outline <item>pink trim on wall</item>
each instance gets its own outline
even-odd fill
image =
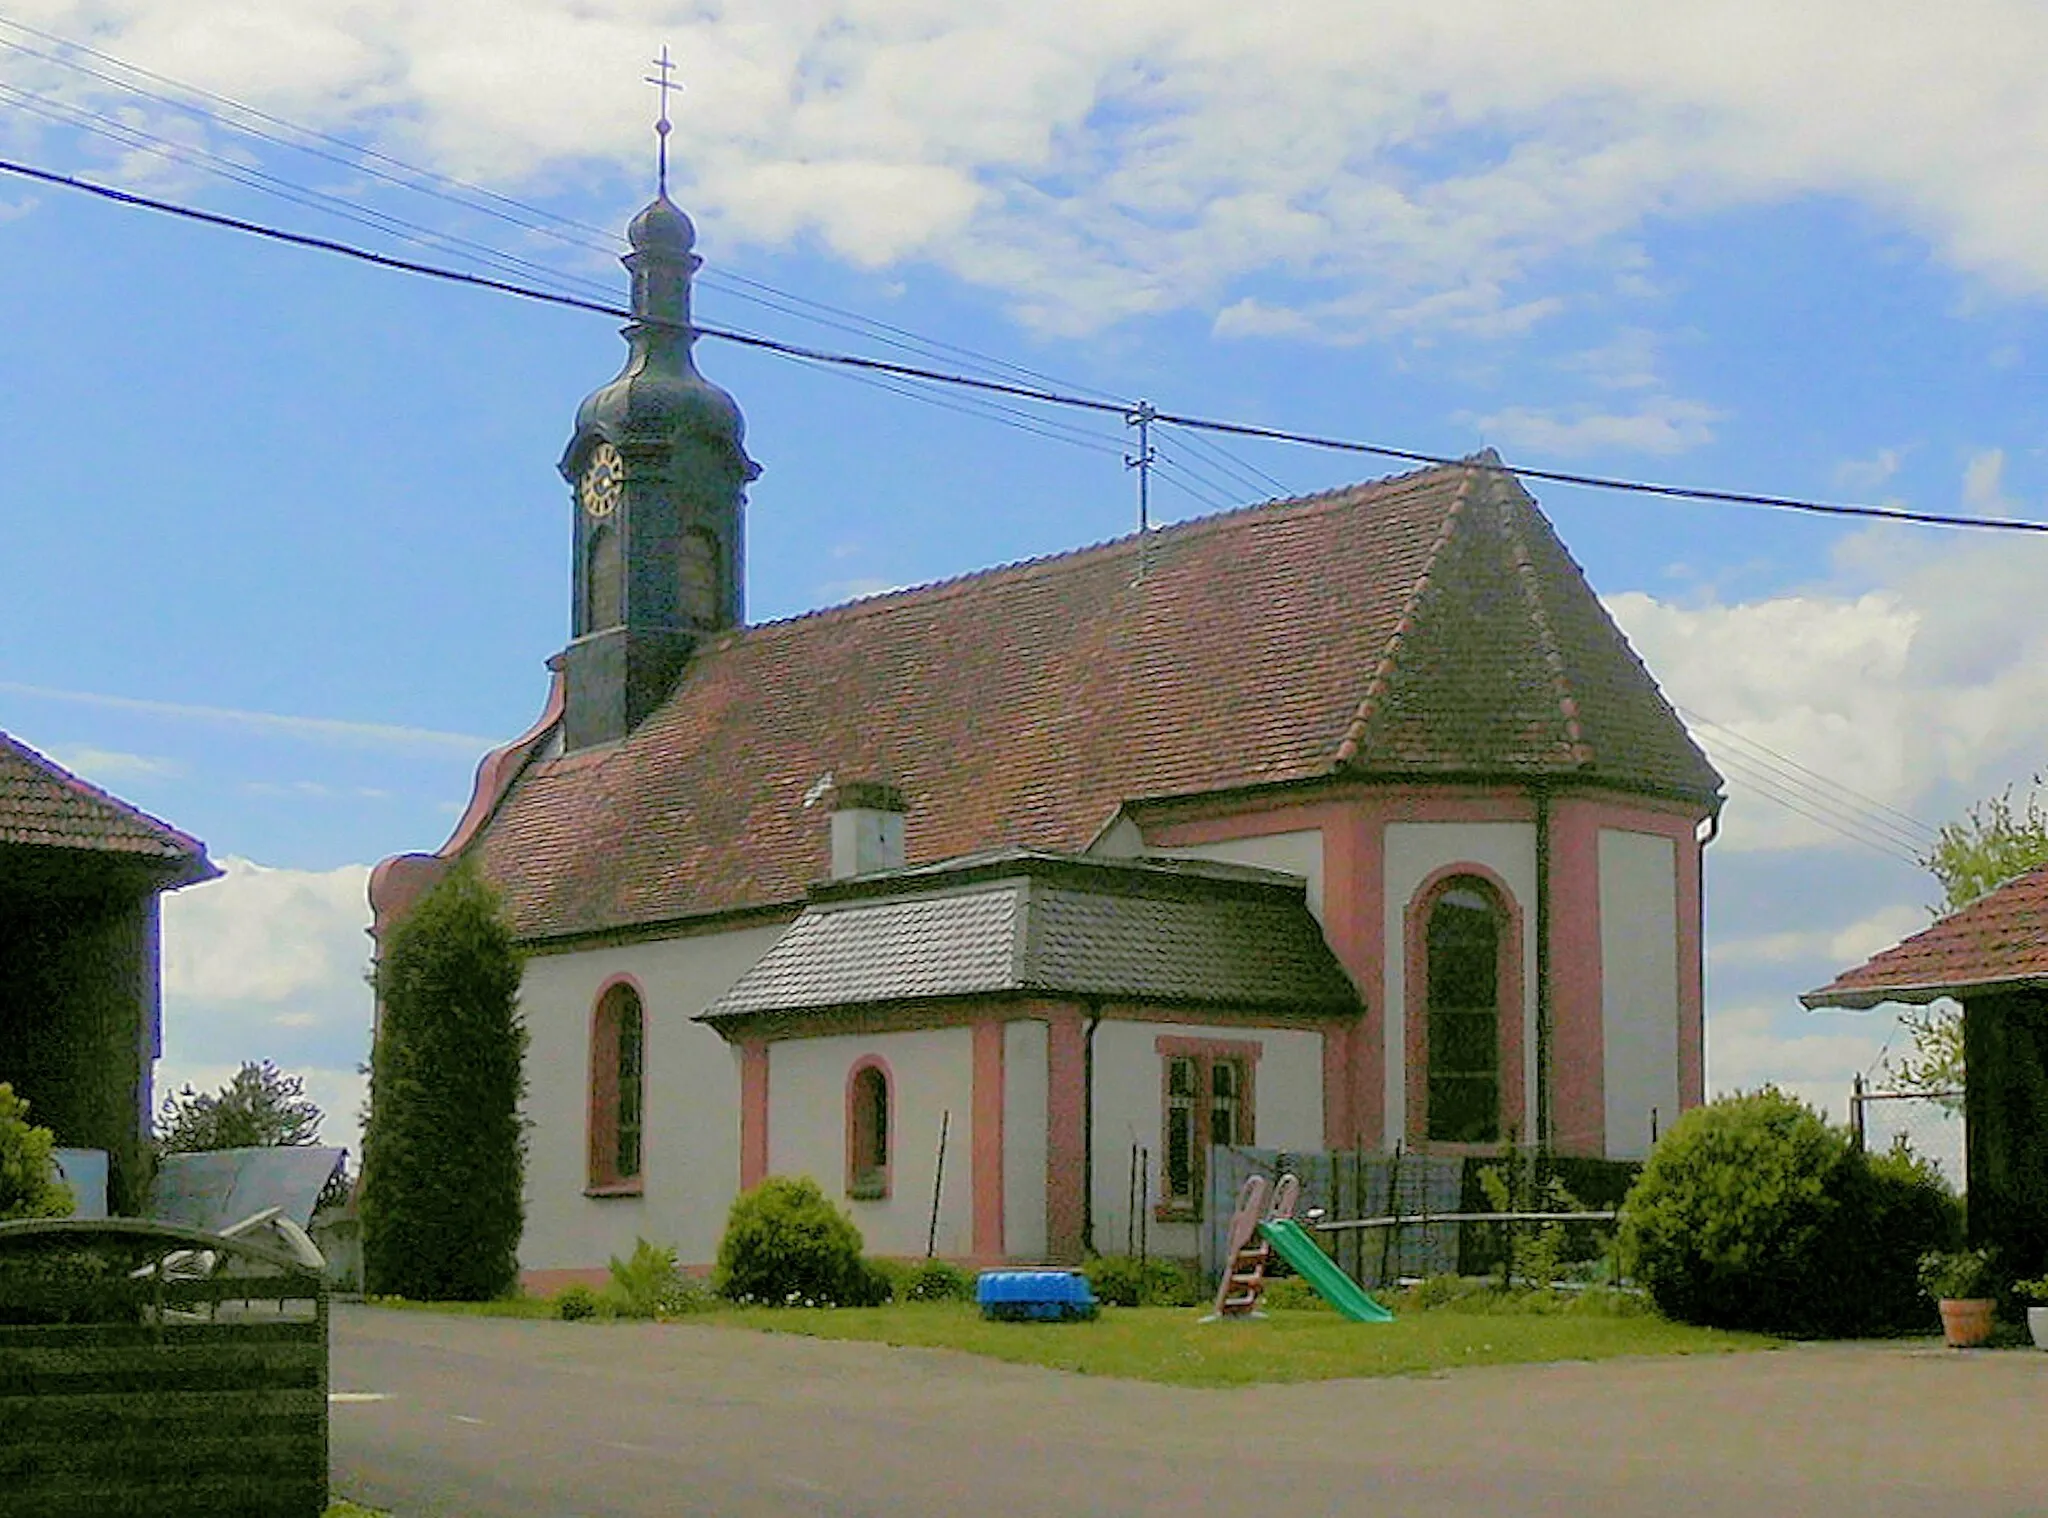
[[[1523,963],[1523,919],[1521,907],[1503,879],[1486,866],[1467,861],[1440,866],[1421,882],[1404,910],[1404,1021],[1406,1141],[1411,1149],[1445,1153],[1463,1152],[1475,1146],[1428,1139],[1427,924],[1438,897],[1457,879],[1477,879],[1489,887],[1504,917],[1497,959],[1497,996],[1501,1010],[1499,1024],[1500,1138],[1515,1134],[1526,1140],[1524,1030],[1526,1011]]]
[[[1551,810],[1551,1086],[1553,1141],[1560,1154],[1598,1156],[1605,1153],[1603,964],[1602,959],[1597,809],[1580,799],[1556,800]]]
[[[851,1197],[862,1180],[880,1183],[879,1195],[867,1194],[858,1198],[865,1201],[882,1200],[890,1196],[894,1151],[899,1123],[893,1073],[885,1059],[875,1054],[865,1054],[856,1059],[848,1070],[843,1096],[844,1118],[844,1190]],[[860,1174],[856,1164],[862,1135],[858,1111],[858,1079],[867,1069],[878,1072],[882,1085],[883,1161],[877,1173]]]
[[[1561,798],[1552,812],[1559,834],[1553,937],[1554,1039],[1558,1080],[1560,1148],[1566,1152],[1601,1153],[1605,1150],[1603,985],[1599,923],[1598,835],[1604,829],[1664,836],[1674,843],[1678,1010],[1676,1081],[1681,1111],[1703,1101],[1703,993],[1701,852],[1696,830],[1705,813],[1648,798],[1627,802],[1591,797]],[[1598,1147],[1564,1144],[1566,1101],[1581,1114],[1572,1125],[1599,1133]],[[1582,857],[1574,859],[1570,888],[1584,906],[1566,910],[1563,844],[1567,838]],[[1577,1069],[1564,1058],[1564,1039],[1575,1039]],[[1568,997],[1562,975],[1567,965],[1579,972]]]
[[[1078,1008],[1060,1007],[1047,1008],[1047,1112],[1046,1251],[1049,1260],[1056,1263],[1078,1263],[1082,1257],[1085,1189],[1089,1183],[1084,1144],[1084,1019]]]
[[[1693,823],[1678,841],[1678,929],[1677,936],[1679,1011],[1678,1061],[1679,1065],[1679,1103],[1681,1112],[1704,1102],[1703,947],[1703,849]]]
[[[768,1044],[759,1037],[739,1041],[741,1102],[739,1183],[742,1190],[751,1189],[767,1177],[769,1165],[769,1115],[770,1073]]]
[[[973,1027],[971,1173],[973,1206],[972,1249],[976,1261],[994,1265],[1005,1259],[1004,1133],[1005,1117],[1004,1099],[1006,1023],[992,1018],[977,1021]]]
[[[519,1284],[524,1294],[534,1297],[551,1297],[570,1286],[579,1284],[595,1289],[601,1289],[610,1284],[610,1272],[606,1266],[524,1270],[519,1273]]]

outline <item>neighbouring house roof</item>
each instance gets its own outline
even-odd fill
[[[828,863],[827,819],[804,803],[823,777],[887,780],[908,798],[907,857],[921,863],[1005,845],[1078,852],[1124,803],[1334,778],[1573,779],[1718,805],[1720,781],[1520,484],[1488,453],[1475,461],[1179,524],[1145,535],[710,637],[665,703],[623,741],[562,755],[532,744],[504,792],[446,850],[475,854],[504,893],[516,931],[528,939],[571,936],[801,900]]]
[[[0,731],[0,844],[120,856],[150,865],[164,873],[167,886],[183,885],[214,878],[219,872],[206,857],[203,843],[88,783],[10,735]]]
[[[1188,861],[1107,861],[1011,849],[935,867],[821,885],[785,935],[699,1019],[721,1026],[793,1014],[939,999],[1029,996],[1256,1011],[1356,1015],[1357,995],[1306,907],[1303,881],[1277,872]]]
[[[1961,997],[1973,991],[2030,986],[2048,987],[2048,864],[2027,872],[1840,976],[1829,985],[1799,998],[1806,1007],[1868,1008],[1883,1002],[1923,1003],[1945,996]]]

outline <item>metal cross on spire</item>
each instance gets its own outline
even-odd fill
[[[644,82],[654,84],[660,92],[660,114],[656,126],[658,138],[658,193],[666,198],[667,160],[667,141],[672,128],[668,109],[670,92],[682,88],[670,76],[676,66],[670,58],[668,45],[664,44],[660,57],[652,61],[659,71],[658,75],[646,77]]]

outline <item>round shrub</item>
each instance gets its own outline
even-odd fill
[[[920,1263],[911,1270],[903,1295],[909,1301],[938,1301],[971,1299],[975,1294],[975,1279],[960,1268],[945,1261],[930,1259]]]
[[[811,1178],[770,1177],[734,1200],[718,1253],[713,1286],[717,1294],[730,1300],[769,1305],[869,1305],[889,1300],[888,1278],[862,1257],[863,1239],[853,1222],[829,1201]]]
[[[1949,1237],[1958,1215],[1937,1173],[1908,1154],[1869,1159],[1802,1101],[1769,1087],[1692,1109],[1661,1140],[1623,1206],[1619,1242],[1626,1265],[1665,1316],[1701,1325],[1808,1336],[1843,1336],[1908,1326],[1925,1313],[1916,1299],[1914,1267],[1920,1253]]]
[[[1087,1261],[1082,1269],[1098,1302],[1116,1306],[1191,1306],[1203,1298],[1190,1272],[1172,1261],[1156,1258],[1142,1260],[1129,1256],[1098,1256]]]
[[[559,1293],[555,1300],[556,1313],[559,1318],[566,1321],[582,1320],[594,1317],[598,1310],[598,1298],[589,1286],[578,1283],[567,1287]]]

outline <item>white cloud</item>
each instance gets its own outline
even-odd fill
[[[1834,479],[1838,489],[1860,495],[1874,492],[1895,476],[1902,462],[1903,449],[1888,447],[1879,449],[1868,459],[1846,459],[1835,467]]]
[[[1718,942],[1711,947],[1708,959],[1713,970],[1755,965],[1774,965],[1813,961],[1845,967],[1857,965],[1879,951],[1928,926],[1931,920],[1926,908],[1893,903],[1843,927],[1794,928],[1751,937]]]
[[[1631,590],[1608,598],[1609,609],[1731,783],[1724,848],[1786,848],[1841,843],[1838,833],[1778,802],[1821,813],[1847,809],[1857,829],[1884,836],[1902,856],[1925,848],[1927,833],[1886,808],[1938,824],[1966,803],[2036,771],[2048,749],[2048,609],[2039,592],[2048,571],[2048,543],[2015,535],[1964,537],[1884,525],[1843,540],[1829,582],[1750,602],[1681,604]],[[1999,492],[2003,455],[1995,449],[1970,460],[1960,488],[1987,502]]]
[[[1981,515],[2009,515],[2011,504],[2003,493],[2003,475],[2005,456],[2003,449],[1992,449],[1972,455],[1965,467],[1963,490],[1963,502],[1973,513]]]
[[[175,778],[185,773],[182,764],[170,759],[83,746],[60,746],[47,749],[48,755],[60,765],[87,780],[104,788],[111,788],[124,781],[140,778]]]
[[[240,0],[34,0],[30,19],[151,67],[507,190],[542,189],[598,164],[646,173],[649,102],[636,84],[660,38],[674,42],[687,86],[676,107],[679,186],[716,244],[812,239],[866,264],[925,259],[1006,294],[1034,321],[1072,329],[1181,305],[1226,312],[1222,330],[1309,332],[1346,341],[1391,323],[1533,319],[1550,309],[1532,279],[1661,220],[1813,194],[1860,200],[1993,289],[2048,290],[2048,204],[2033,189],[2048,143],[2048,97],[2037,87],[2048,14],[2022,0],[1888,9],[1878,21],[1853,0],[1586,3],[1558,9],[1497,0],[1361,8],[1340,0],[1300,0],[1259,9],[1100,0],[1080,24],[1072,8],[999,0],[965,8],[921,0],[773,0],[680,13],[665,0],[573,7],[556,0],[320,1],[253,10]],[[88,82],[16,56],[1,64],[11,82],[91,100]],[[1283,300],[1242,287],[1272,273],[1302,290]],[[1603,275],[1654,285],[1644,269],[1602,266]]]
[[[1666,395],[1648,397],[1632,411],[1612,412],[1588,405],[1560,408],[1511,407],[1476,419],[1474,424],[1486,440],[1535,454],[1566,457],[1617,451],[1673,455],[1702,445],[1714,439],[1713,424],[1728,414],[1704,403]]]
[[[164,981],[166,996],[186,1001],[278,1003],[346,981],[359,982],[368,961],[367,865],[351,865],[323,873],[269,868],[231,856],[221,862],[221,879],[170,894],[164,905]]]
[[[221,879],[168,894],[163,905],[164,1055],[155,1072],[158,1097],[189,1083],[202,1092],[219,1088],[244,1061],[268,1059],[306,1081],[307,1093],[323,1109],[325,1141],[361,1151],[355,1118],[365,1087],[356,1067],[369,1056],[373,1001],[364,977],[369,962],[367,866],[351,865],[328,871],[279,870],[229,856]]]

